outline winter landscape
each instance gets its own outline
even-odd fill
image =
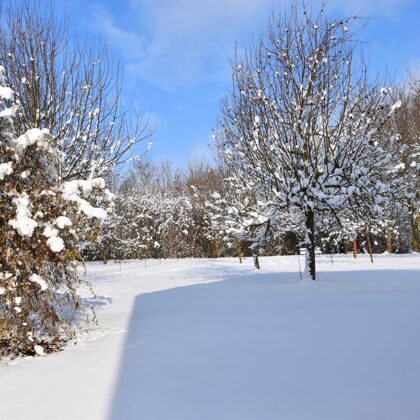
[[[249,258],[241,265],[234,259],[196,259],[153,261],[147,264],[131,261],[106,267],[100,263],[88,263],[86,275],[92,282],[97,294],[94,299],[87,291],[87,300],[96,307],[99,324],[91,333],[81,334],[77,342],[63,352],[43,358],[18,360],[0,368],[3,418],[33,419],[234,419],[280,418],[291,419],[313,418],[322,419],[416,419],[419,415],[420,405],[417,397],[420,381],[418,320],[420,315],[420,256],[401,256],[379,255],[374,265],[364,256],[355,261],[349,256],[319,257],[319,283],[298,281],[299,256],[262,257],[263,271],[257,273]]]
[[[419,4],[413,0],[322,1],[222,0],[196,2],[192,0],[62,1],[4,0],[0,14],[0,418],[7,420],[111,420],[420,419],[420,361],[420,153]]]

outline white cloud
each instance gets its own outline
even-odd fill
[[[228,74],[227,58],[233,54],[235,42],[244,34],[249,34],[251,28],[256,31],[269,11],[282,1],[276,0],[214,0],[210,1],[182,0],[131,0],[132,11],[137,14],[139,31],[134,32],[124,29],[112,19],[111,14],[98,5],[94,9],[95,20],[91,24],[105,34],[110,44],[128,58],[127,70],[161,87],[172,88],[207,82],[211,83],[225,78]]]
[[[105,35],[109,43],[123,55],[130,59],[134,57],[138,59],[143,59],[146,57],[143,53],[145,45],[145,41],[144,37],[134,32],[126,30],[116,25],[110,12],[98,4],[94,4],[92,7],[92,13],[93,19],[86,22],[91,28],[99,29],[99,32]]]
[[[109,42],[127,58],[127,70],[131,73],[163,88],[170,89],[206,83],[211,84],[228,80],[229,74],[227,58],[232,56],[236,40],[250,39],[252,32],[256,33],[270,11],[279,9],[280,5],[289,4],[291,0],[137,0],[131,0],[130,5],[138,20],[138,31],[122,29],[122,23],[117,25],[110,14],[100,6],[95,7],[96,18],[94,24],[107,35]],[[333,10],[345,13],[362,11],[367,15],[395,15],[402,4],[406,4],[408,0],[332,0],[329,4]]]

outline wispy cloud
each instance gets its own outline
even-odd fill
[[[131,0],[132,12],[138,15],[138,32],[129,31],[118,24],[112,19],[112,15],[101,6],[96,6],[94,12],[95,19],[91,24],[105,34],[112,45],[120,50],[128,59],[127,70],[154,84],[167,88],[184,87],[190,84],[205,83],[212,83],[226,76],[227,68],[226,63],[227,57],[232,55],[235,43],[244,34],[248,33],[250,27],[258,30],[259,23],[267,16],[267,11],[279,4],[279,0],[217,0],[207,1],[185,0],[151,0]]]
[[[226,82],[229,72],[226,58],[231,56],[236,41],[250,38],[250,34],[257,31],[270,10],[278,10],[280,6],[290,4],[290,0],[163,0],[131,0],[130,7],[138,22],[135,29],[126,29],[121,22],[116,23],[111,13],[97,4],[94,9],[94,25],[107,36],[109,42],[125,56],[127,69],[130,73],[164,89],[183,88],[199,84],[212,84],[222,81]],[[367,15],[378,15],[395,16],[402,5],[413,0],[332,0],[328,3],[332,9],[345,13],[363,10]]]
[[[129,59],[135,59],[142,60],[146,58],[144,53],[146,39],[137,32],[128,30],[123,28],[116,23],[111,12],[101,5],[96,3],[91,6],[91,14],[92,18],[84,23],[104,35],[109,43],[122,55]]]

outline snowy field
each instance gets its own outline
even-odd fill
[[[269,257],[261,259],[262,270],[257,272],[248,258],[242,266],[234,259],[205,260],[153,261],[146,263],[129,262],[122,264],[88,264],[87,276],[93,283],[97,296],[90,302],[95,303],[99,324],[91,334],[81,333],[79,342],[60,353],[40,358],[28,358],[0,365],[0,418],[6,420],[123,419],[420,419],[420,255],[390,256],[380,255],[372,265],[364,255],[355,261],[348,256],[318,256],[319,282],[299,281],[299,257]]]

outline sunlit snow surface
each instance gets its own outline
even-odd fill
[[[87,301],[95,305],[100,324],[90,334],[81,332],[79,343],[58,354],[0,364],[0,418],[5,419],[198,419],[420,419],[420,255],[376,256],[374,265],[363,255],[356,262],[348,256],[318,256],[319,281],[299,280],[299,257],[270,257],[261,259],[262,270],[255,271],[249,258],[241,266],[236,259],[160,261],[136,262],[87,265],[87,276],[93,283],[97,296],[94,300],[84,291]]]

